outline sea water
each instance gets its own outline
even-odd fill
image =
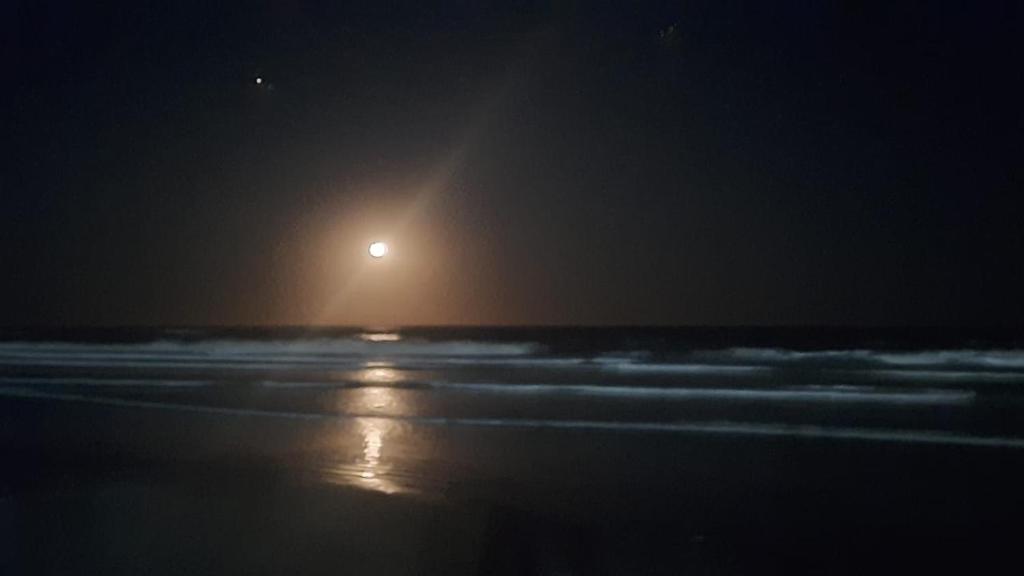
[[[160,550],[190,549],[195,562],[218,562],[220,548],[260,541],[263,566],[325,573],[343,566],[370,566],[369,572],[429,572],[416,562],[440,562],[448,573],[549,573],[716,572],[832,572],[977,569],[976,561],[1000,550],[1011,553],[1024,473],[1024,346],[1013,334],[999,331],[818,329],[529,328],[333,329],[299,327],[274,329],[6,330],[0,340],[0,398],[5,498],[15,506],[5,551],[15,568],[41,572],[56,557],[56,569],[110,570],[117,563],[152,570],[145,554],[114,553],[90,539],[160,542]],[[197,549],[181,532],[220,525],[209,548]],[[445,531],[464,535],[456,548],[423,543]],[[363,526],[388,553],[371,555],[357,526]],[[158,515],[188,514],[174,529],[153,519],[146,506]],[[72,518],[70,541],[46,517]],[[37,549],[15,536],[27,530],[49,543]],[[296,558],[299,535],[317,551]],[[251,563],[228,562],[226,570],[251,571]],[[234,528],[242,508],[253,525]]]

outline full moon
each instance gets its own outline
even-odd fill
[[[372,257],[377,259],[382,258],[389,253],[389,248],[387,244],[383,242],[378,241],[370,244],[368,249],[369,253]]]

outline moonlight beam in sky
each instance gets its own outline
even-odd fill
[[[963,2],[922,12],[893,2],[858,2],[856,10],[816,3],[774,2],[770,19],[744,2],[622,2],[589,11],[585,2],[453,2],[428,10],[368,10],[339,1],[327,6],[201,2],[167,10],[124,0],[105,10],[18,10],[0,21],[0,64],[9,60],[0,96],[0,326],[395,324],[717,325],[977,325],[1024,335],[1024,266],[1008,266],[1024,249],[1021,137],[1024,77],[1005,71],[1019,67],[1023,2]],[[388,245],[381,258],[367,251],[378,240]],[[159,74],[151,64],[188,74]],[[88,81],[67,81],[84,70]]]
[[[386,243],[377,241],[370,244],[368,250],[371,257],[378,259],[382,258],[387,255],[389,251],[389,247]]]

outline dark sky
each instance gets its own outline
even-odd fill
[[[621,2],[524,2],[491,7],[475,0],[428,8],[421,3],[208,2],[33,2],[6,2],[0,13],[4,70],[0,139],[0,324],[422,324],[426,323],[543,324],[1023,324],[1024,320],[1024,112],[1023,20],[1021,2]],[[394,257],[370,263],[364,248],[377,237],[391,241]]]

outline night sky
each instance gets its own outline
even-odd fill
[[[486,7],[472,0],[429,9],[420,3],[278,2],[229,7],[219,2],[34,2],[6,2],[0,16],[3,77],[0,119],[0,324],[61,324],[1012,324],[1024,324],[1024,58],[1024,8],[1020,2],[689,2],[667,3],[528,2]],[[391,256],[369,261],[365,247],[376,238],[390,241]]]

